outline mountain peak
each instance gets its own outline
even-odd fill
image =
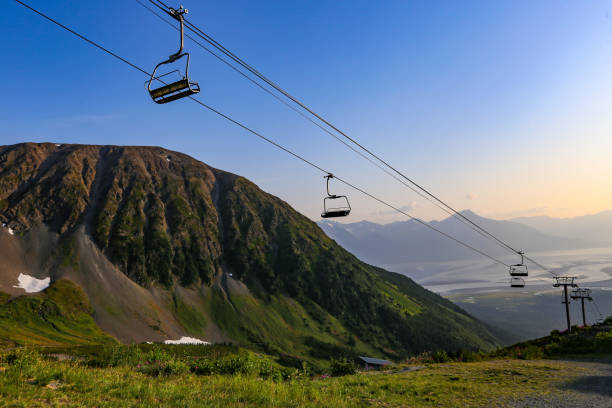
[[[184,154],[156,147],[97,146],[43,143],[34,143],[0,147],[0,218],[16,235],[2,234],[0,259],[18,254],[29,262],[23,265],[23,273],[40,278],[51,277],[51,288],[58,279],[68,279],[81,286],[90,299],[97,325],[124,341],[145,341],[184,336],[241,342],[273,352],[302,354],[342,346],[349,340],[364,353],[398,357],[433,348],[486,347],[496,342],[486,328],[445,299],[432,294],[405,277],[364,264],[325,235],[317,225],[278,198],[268,194],[244,178],[212,168]],[[0,287],[10,287],[18,273],[13,264],[0,261]],[[452,341],[439,334],[451,330],[460,333]]]

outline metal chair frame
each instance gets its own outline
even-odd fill
[[[339,195],[331,194],[329,188],[329,180],[334,177],[331,173],[323,177],[327,179],[326,186],[327,184],[327,196],[323,200],[323,211],[321,214],[321,218],[331,218],[347,216],[350,214],[351,208],[350,203],[347,197],[343,195]],[[342,200],[342,199],[346,202],[346,206],[338,207],[329,207],[327,204],[333,200]]]
[[[523,251],[519,251],[518,253],[521,257],[521,261],[519,264],[511,265],[509,268],[509,272],[510,276],[515,277],[528,276],[528,269],[526,265],[524,263],[524,253]]]
[[[184,19],[183,15],[189,11],[181,7],[178,10],[172,9],[166,12],[180,23],[180,46],[177,52],[169,56],[167,60],[163,61],[156,65],[148,82],[147,89],[154,102],[162,104],[177,100],[200,92],[200,88],[197,82],[190,81],[188,75],[190,56],[188,52],[183,52],[184,44]],[[156,77],[155,75],[159,67],[163,65],[173,63],[182,57],[187,57],[186,61],[185,74],[180,80],[167,84],[155,89],[150,89],[154,80],[160,80],[159,78],[174,72],[181,72],[178,70],[174,70],[168,73]]]

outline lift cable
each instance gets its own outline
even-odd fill
[[[451,211],[447,208],[434,201],[423,193],[401,179],[381,165],[350,144],[345,141],[337,135],[329,130],[297,108],[289,103],[242,71],[189,34],[184,35],[191,40],[198,46],[203,49],[253,84],[302,117],[332,137],[394,179],[418,195],[431,203],[449,215],[456,218],[460,221],[467,225],[476,232],[485,238],[490,239],[488,235],[480,230],[472,226],[463,219],[458,217]],[[176,30],[180,30],[177,26],[140,0],[134,0],[141,6]],[[507,248],[494,241],[494,242],[506,250]]]
[[[590,307],[591,313],[592,313],[594,317],[593,318],[595,322],[598,322],[600,320],[600,316],[598,315],[596,310],[594,306],[593,305],[593,301],[591,301],[587,303]]]
[[[432,203],[432,199],[446,208],[445,212],[454,217],[459,219],[463,222],[469,224],[471,228],[483,235],[493,240],[502,247],[518,255],[519,251],[503,241],[453,208],[413,180],[408,177],[353,138],[346,134],[282,88],[259,72],[192,23],[185,19],[185,24],[188,29],[221,52],[256,76],[322,122],[354,144],[424,193],[419,195]],[[556,273],[550,270],[530,257],[526,256],[523,257],[540,268],[556,276]],[[169,6],[159,0],[148,0],[161,10],[165,12]]]
[[[314,120],[292,105],[259,83],[209,48],[190,35],[185,33],[185,36],[191,40],[197,45],[252,83],[287,107],[292,110],[347,147],[393,178],[424,198],[426,198],[422,193],[400,179],[392,173],[363,153]],[[180,29],[169,20],[164,17],[140,0],[135,0],[137,3],[157,17],[178,31]],[[440,209],[452,215],[450,211],[434,202]]]
[[[466,243],[438,229],[419,218],[415,217],[358,187],[345,180],[334,175],[337,180],[388,207],[400,213],[430,229],[481,255],[490,259],[495,262],[507,267],[509,267],[509,265]],[[238,121],[193,97],[188,98],[192,100],[207,109],[229,121],[250,133],[271,144],[318,170],[326,174],[331,174],[330,172],[287,148],[255,131]],[[113,52],[93,41],[71,29],[54,19],[39,11],[20,0],[14,0],[18,3],[44,18],[110,55],[123,62],[144,74],[150,77],[150,73]]]
[[[599,314],[600,318],[600,319],[604,319],[605,318],[598,306],[596,301],[595,300],[594,298],[592,302],[596,309],[598,314]]]

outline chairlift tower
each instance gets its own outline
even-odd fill
[[[591,289],[585,288],[577,288],[573,290],[572,291],[570,297],[575,300],[580,299],[581,303],[582,310],[583,324],[586,328],[586,323],[585,310],[584,303],[585,299],[591,301],[593,300],[591,296]]]
[[[568,286],[573,288],[578,286],[573,282],[577,277],[560,276],[555,276],[556,281],[553,285],[553,287],[564,287],[564,299],[561,304],[565,304],[568,333],[572,332],[571,331],[570,316],[569,309]]]

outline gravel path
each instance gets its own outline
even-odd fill
[[[559,383],[552,389],[550,394],[545,396],[530,396],[521,398],[511,403],[511,408],[555,408],[559,407],[594,408],[612,408],[612,362],[593,362],[567,361],[567,364],[574,369],[577,375],[566,381]]]

